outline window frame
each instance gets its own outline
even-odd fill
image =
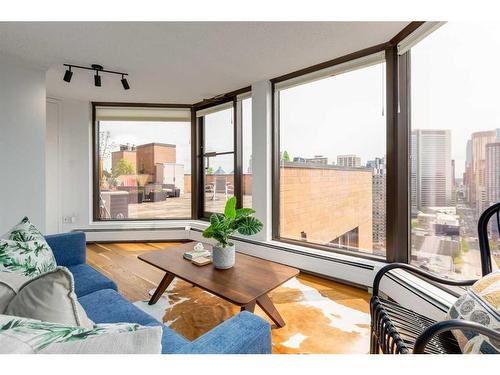
[[[101,223],[106,222],[112,223],[129,222],[159,221],[172,220],[188,220],[193,218],[192,214],[193,200],[195,200],[195,194],[191,193],[191,217],[169,218],[149,218],[115,219],[101,219],[99,213],[99,196],[100,192],[99,187],[99,122],[96,118],[96,111],[97,107],[108,107],[147,108],[168,108],[191,109],[192,105],[187,104],[135,103],[111,102],[91,102],[91,106],[92,158],[92,221]],[[191,175],[193,176],[193,169],[195,165],[191,149]],[[193,138],[192,121],[191,122],[191,145],[194,141]],[[191,184],[193,189],[193,178],[191,178]]]

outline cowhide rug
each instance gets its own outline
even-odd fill
[[[270,293],[270,297],[287,324],[284,328],[272,327],[273,353],[367,353],[369,349],[369,331],[370,317],[368,313],[368,297],[354,297],[336,292],[334,287],[326,287],[324,283],[318,285],[312,281],[313,277],[302,275],[287,282]],[[166,292],[155,305],[149,306],[146,300],[133,303],[139,308],[163,322],[188,339],[193,340],[239,312],[238,307],[179,279],[174,279]],[[260,308],[256,306],[255,313],[271,322]]]

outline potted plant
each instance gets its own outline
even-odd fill
[[[232,197],[226,202],[224,214],[218,213],[212,214],[210,218],[210,225],[203,233],[204,238],[212,238],[216,240],[217,244],[213,246],[213,250],[212,255],[215,268],[220,269],[227,269],[232,267],[235,262],[235,245],[229,241],[229,236],[234,233],[237,232],[243,235],[252,235],[258,233],[264,226],[257,218],[253,217],[255,210],[248,208],[242,208],[236,209],[236,198]]]

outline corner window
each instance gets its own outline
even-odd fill
[[[191,218],[191,127],[190,110],[185,108],[119,107],[94,106],[95,121],[94,144],[94,220],[118,221],[127,220],[147,220],[185,218]]]

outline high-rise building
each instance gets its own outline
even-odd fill
[[[386,168],[385,157],[368,161],[366,167],[371,169],[373,174],[372,179],[372,213],[373,243],[374,253],[378,250],[384,250],[386,245]]]
[[[470,195],[469,204],[479,213],[485,209],[487,205],[486,180],[486,145],[489,143],[494,143],[496,140],[496,133],[495,129],[490,131],[474,132],[471,137],[471,166],[470,177],[468,179]]]
[[[451,160],[451,175],[452,191],[451,205],[456,205],[457,201],[457,188],[455,176],[455,160]]]
[[[449,206],[452,202],[452,173],[451,150],[451,130],[430,130],[418,129],[411,132],[411,210],[414,217],[425,207],[442,206]]]
[[[485,177],[486,191],[487,205],[491,205],[500,201],[500,142],[494,142],[486,145],[486,160]]]
[[[467,142],[466,147],[466,151],[465,168],[463,177],[463,181],[465,197],[464,197],[466,201],[470,203],[471,201],[471,193],[470,189],[472,182],[472,141],[469,139]]]
[[[337,158],[337,166],[342,167],[350,168],[361,167],[361,159],[360,157],[356,155],[351,154],[349,155],[338,155]]]

